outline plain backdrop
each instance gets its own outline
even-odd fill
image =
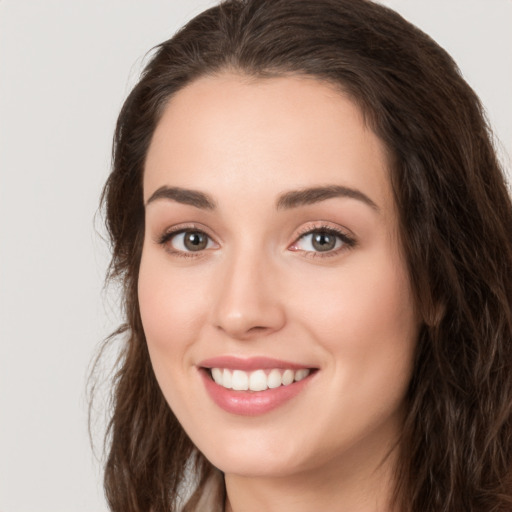
[[[111,135],[122,101],[138,77],[145,52],[174,33],[187,19],[216,2],[204,0],[0,0],[0,497],[0,512],[106,512],[101,485],[101,463],[93,454],[88,441],[86,383],[89,364],[101,340],[118,325],[116,294],[103,292],[103,279],[108,259],[108,248],[101,237],[101,216],[95,219],[101,187],[109,171]],[[454,56],[467,80],[480,95],[496,133],[502,158],[509,173],[512,137],[512,0],[389,0],[385,2],[430,34]],[[100,443],[101,420],[93,437]]]

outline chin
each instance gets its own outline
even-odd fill
[[[281,442],[262,442],[261,438],[256,441],[247,440],[241,444],[232,440],[223,444],[215,442],[215,447],[209,446],[203,450],[199,449],[211,463],[225,474],[233,474],[248,477],[284,477],[305,470],[308,466],[304,451],[297,446],[291,447],[287,450],[282,449],[285,445]]]
[[[289,476],[300,471],[300,466],[296,466],[292,464],[287,464],[282,461],[263,456],[247,457],[236,457],[228,456],[224,457],[221,455],[210,460],[211,463],[225,474],[236,475],[251,478],[276,478]]]

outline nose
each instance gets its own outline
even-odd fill
[[[219,283],[214,306],[212,311],[214,327],[232,338],[246,340],[271,334],[280,330],[285,325],[286,319],[282,293],[278,283],[280,281],[278,269],[273,269],[272,264],[259,255],[240,255],[224,262],[223,270],[220,274]]]

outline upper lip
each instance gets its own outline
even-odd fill
[[[226,355],[209,358],[202,361],[198,364],[199,367],[211,369],[212,368],[222,368],[236,370],[251,371],[261,369],[290,369],[297,370],[306,368],[309,369],[313,368],[312,366],[283,360],[266,357],[254,357],[244,358]]]

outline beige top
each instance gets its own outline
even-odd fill
[[[224,487],[224,478],[222,472],[216,471],[203,487],[200,498],[199,499],[194,507],[189,503],[183,508],[183,512],[224,512],[224,496],[225,492]]]
[[[214,477],[210,479],[203,489],[203,493],[197,505],[197,512],[224,512],[224,506],[223,500],[224,492],[224,480],[221,472],[215,473]]]

